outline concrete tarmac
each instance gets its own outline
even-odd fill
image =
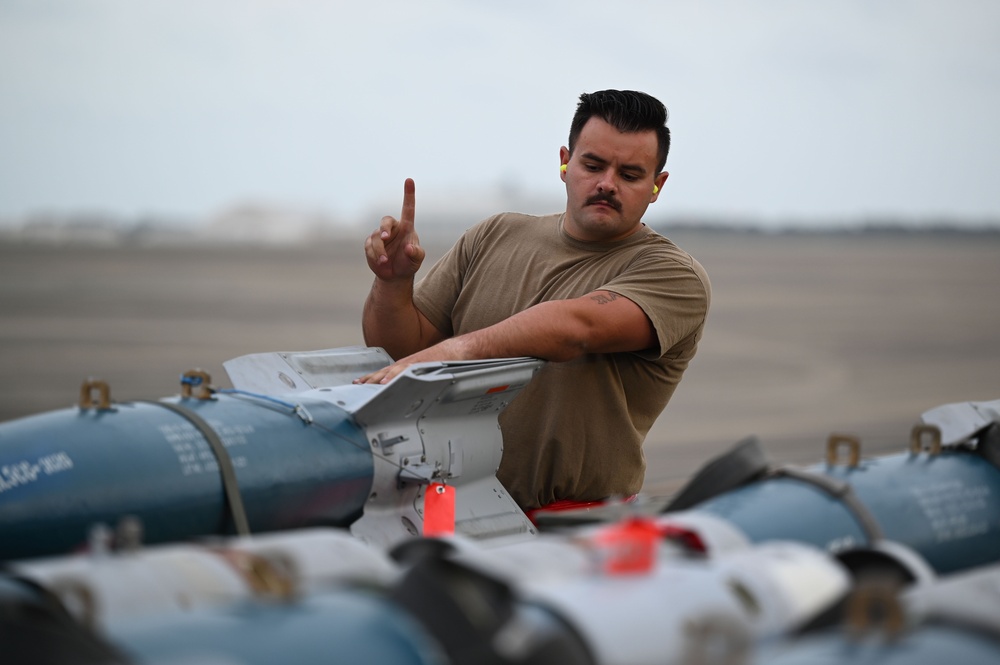
[[[821,459],[829,433],[858,434],[865,456],[905,450],[911,426],[923,411],[944,403],[1000,399],[1000,234],[854,233],[832,234],[769,234],[685,231],[667,234],[698,258],[711,276],[714,298],[704,341],[673,399],[647,438],[647,493],[673,492],[705,462],[747,435],[757,435],[773,463],[809,463]],[[371,281],[362,253],[362,235],[298,247],[174,246],[61,246],[0,243],[0,421],[76,404],[81,382],[91,376],[109,381],[114,400],[153,399],[179,393],[178,375],[189,369],[205,368],[219,387],[229,387],[221,362],[250,352],[311,350],[362,344],[359,313]],[[426,240],[429,262],[440,256],[447,243]]]

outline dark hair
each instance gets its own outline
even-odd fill
[[[568,147],[572,155],[575,144],[586,122],[592,117],[597,116],[623,133],[631,133],[645,131],[656,131],[658,143],[658,163],[657,173],[662,172],[665,165],[670,145],[670,131],[666,126],[668,115],[666,107],[657,99],[645,93],[634,91],[606,90],[580,94],[580,101],[571,124]]]

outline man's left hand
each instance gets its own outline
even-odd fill
[[[454,337],[440,343],[401,359],[388,366],[354,380],[353,384],[385,384],[389,382],[412,365],[417,363],[464,359],[461,355],[461,344],[456,342]]]

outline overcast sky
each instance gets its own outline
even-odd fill
[[[562,204],[557,160],[579,93],[611,87],[642,89],[660,98],[669,107],[674,143],[667,167],[672,177],[651,212],[667,218],[691,215],[739,216],[770,223],[798,218],[806,223],[864,217],[999,219],[1000,206],[1000,2],[985,0],[690,1],[354,0],[0,0],[0,217],[13,218],[41,211],[201,217],[246,200],[320,210],[350,221],[396,211],[404,177],[418,181],[417,215],[438,204],[490,214],[488,191],[501,190]]]

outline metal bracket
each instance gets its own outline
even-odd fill
[[[91,408],[95,408],[99,410],[111,410],[110,391],[109,385],[105,381],[91,379],[83,382],[80,389],[80,397],[79,408],[86,410]],[[98,392],[98,400],[95,404],[93,397],[93,392],[96,388]]]
[[[931,456],[935,456],[941,453],[942,447],[942,434],[941,430],[938,426],[929,424],[917,423],[912,429],[909,449],[911,454],[916,455],[920,453],[925,449],[924,442],[925,435],[930,436],[930,445],[928,451]]]
[[[409,437],[403,435],[389,436],[384,432],[377,434],[378,443],[384,453],[391,453],[391,448],[398,444],[409,440]]]
[[[192,398],[193,386],[199,386],[198,394],[194,396],[200,400],[209,400],[213,398],[210,386],[211,382],[211,377],[206,371],[199,369],[194,369],[186,372],[181,376],[181,396],[184,398]]]
[[[845,445],[848,447],[849,454],[847,466],[850,468],[855,468],[859,465],[860,459],[860,440],[857,436],[833,433],[829,436],[827,444],[826,462],[830,466],[836,466],[838,459],[838,452],[840,448]]]

